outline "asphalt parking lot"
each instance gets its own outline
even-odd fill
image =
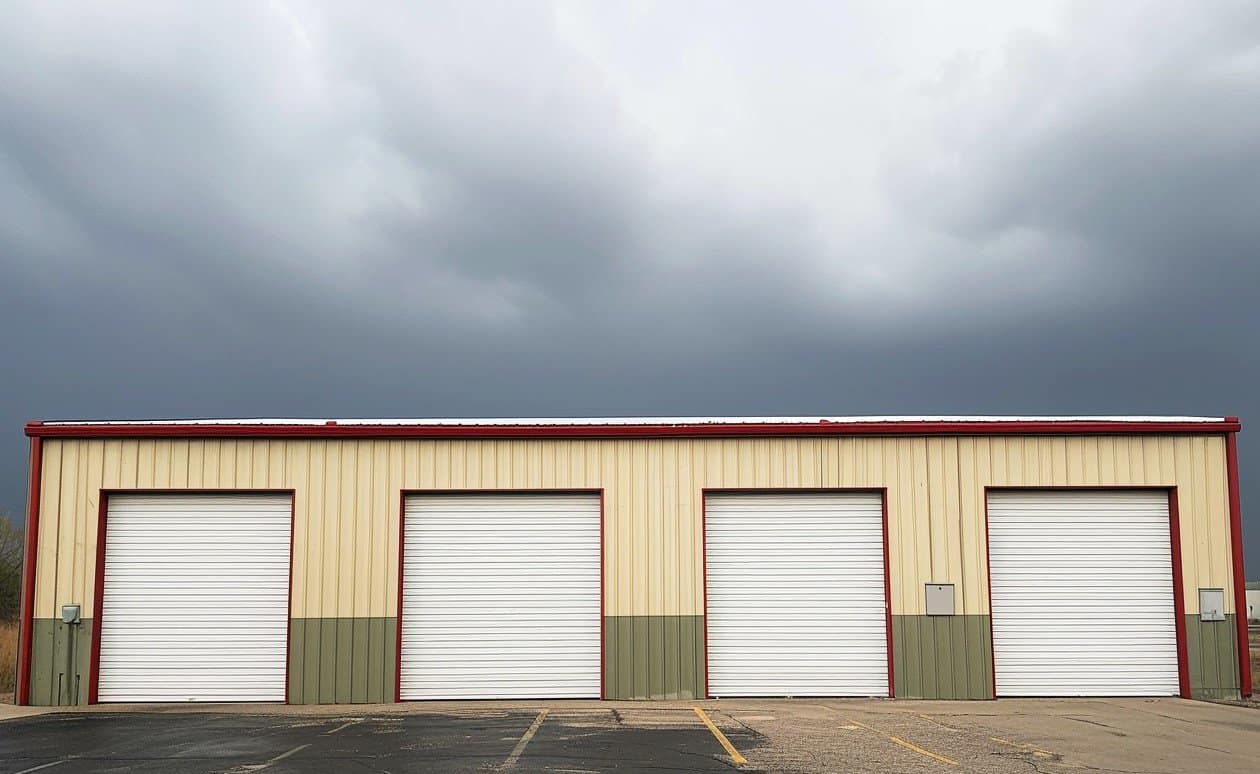
[[[652,703],[593,702],[412,704],[346,708],[252,706],[238,707],[102,707],[83,712],[34,714],[0,721],[0,774],[95,772],[147,772],[245,774],[253,772],[400,772],[547,771],[571,774],[606,771],[929,772],[1063,772],[1083,770],[1129,772],[1254,772],[1260,770],[1260,710],[1172,699],[1111,699],[968,702],[789,700]]]

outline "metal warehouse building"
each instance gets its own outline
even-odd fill
[[[191,701],[383,702],[446,698],[625,698],[877,696],[984,699],[1013,696],[1168,695],[1233,698],[1249,692],[1237,466],[1237,418],[813,418],[518,420],[278,420],[30,423],[31,481],[17,701],[34,704]]]

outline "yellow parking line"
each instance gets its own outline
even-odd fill
[[[923,748],[894,736],[888,734],[887,738],[891,741],[906,748],[949,765],[957,766],[958,762],[944,756],[934,753]]]
[[[1047,755],[1055,755],[1050,751],[1032,744],[1026,743],[1020,743],[997,737],[990,737],[991,740],[1003,744],[1018,748],[1031,750],[1037,753],[1041,753]]]
[[[538,714],[533,722],[519,740],[507,758],[500,766],[500,770],[508,770],[514,768],[522,755],[525,748],[532,739],[549,713],[548,709],[544,708]]]
[[[852,719],[848,719],[850,723],[880,735],[892,742],[918,753],[949,765],[955,766],[959,765],[957,761],[930,751],[916,745],[868,725]]]
[[[917,717],[927,721],[941,728],[955,732],[959,732],[959,729],[936,720],[928,715],[921,713],[915,713]]]
[[[738,751],[722,732],[721,732],[707,715],[699,705],[693,708],[695,712],[726,751],[736,765],[741,766],[747,763],[747,759],[742,755]]]

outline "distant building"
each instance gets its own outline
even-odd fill
[[[1253,581],[1246,584],[1246,597],[1248,616],[1249,622],[1254,622],[1260,624],[1260,581]]]

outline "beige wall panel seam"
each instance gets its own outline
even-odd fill
[[[90,505],[99,493],[99,487],[92,489],[96,479],[93,474],[92,445],[81,444],[78,467],[77,500],[71,515],[74,525],[74,541],[72,573],[70,581],[70,595],[81,605],[80,612],[84,610],[85,593],[91,585],[86,576],[86,569],[91,562],[86,554],[87,536],[89,528],[87,515],[90,511]]]
[[[374,441],[369,439],[358,442],[358,474],[356,478],[356,523],[352,531],[354,536],[354,561],[351,578],[354,593],[351,616],[371,616],[371,585],[374,569],[371,560],[372,540],[376,531],[375,516],[377,512],[374,494]]]
[[[152,453],[152,484],[155,488],[164,489],[170,489],[170,465],[172,457],[171,447],[173,442],[168,439],[154,439]]]
[[[288,486],[294,489],[292,548],[290,573],[292,580],[292,587],[290,591],[290,615],[294,618],[306,618],[309,584],[306,575],[307,538],[309,529],[308,508],[308,488],[309,443],[296,443],[289,446],[283,446],[283,470],[281,474],[272,478],[270,484],[279,487]]]
[[[104,445],[98,441],[88,443],[88,458],[86,499],[83,505],[83,512],[77,515],[83,527],[83,548],[80,557],[78,596],[81,601],[81,614],[85,617],[93,617],[95,576],[99,521],[99,512],[102,484],[104,457]]]
[[[912,508],[904,515],[912,519],[915,526],[914,561],[911,565],[915,572],[913,582],[905,583],[907,579],[903,578],[907,609],[916,609],[921,595],[917,592],[919,584],[931,578],[935,559],[933,548],[932,515],[928,490],[929,482],[927,438],[915,438],[909,440],[911,451],[911,498]]]
[[[73,586],[75,555],[74,546],[75,526],[83,510],[76,501],[78,493],[78,478],[79,454],[82,444],[71,444],[64,447],[62,452],[58,504],[59,517],[56,538],[59,547],[54,589],[58,600],[57,605],[72,601],[75,591]]]
[[[931,561],[928,570],[928,582],[936,582],[936,578],[941,578],[941,582],[948,582],[948,569],[949,563],[944,499],[945,491],[944,480],[943,439],[938,437],[924,438],[924,485],[926,489],[927,520]]]
[[[1219,557],[1231,556],[1228,510],[1227,478],[1223,438],[1209,437],[1204,439],[1204,471],[1206,486],[1206,513],[1210,516],[1203,521],[1208,538],[1208,554],[1213,564],[1210,573],[1212,578],[1220,577],[1227,580],[1224,586],[1226,599],[1225,612],[1234,612],[1233,599],[1233,577],[1226,564],[1222,566]]]
[[[61,551],[57,536],[59,513],[61,462],[63,442],[47,440],[42,442],[40,492],[40,516],[37,533],[39,559],[36,564],[35,617],[53,617],[57,597],[56,582],[57,564]]]

